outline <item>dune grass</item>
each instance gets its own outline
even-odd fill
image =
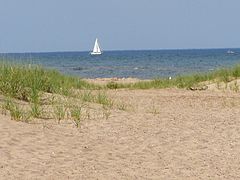
[[[4,110],[8,111],[13,120],[28,122],[29,118],[42,118],[45,113],[43,114],[44,102],[43,104],[44,99],[48,99],[52,97],[52,104],[48,107],[53,110],[52,114],[59,124],[61,120],[66,119],[66,108],[69,108],[61,103],[64,102],[54,102],[55,95],[68,101],[72,98],[77,98],[77,101],[98,103],[98,104],[110,106],[112,101],[108,98],[106,94],[102,91],[103,87],[95,84],[91,84],[77,77],[64,75],[54,70],[48,70],[43,68],[39,66],[25,65],[18,65],[6,63],[0,63],[0,92],[6,99],[6,100],[1,107],[3,111]],[[78,128],[80,124],[80,118],[82,121],[82,114],[81,109],[71,110],[71,115]],[[26,101],[25,106],[30,107],[25,110],[21,107],[23,106],[18,104],[22,101]],[[75,96],[76,92],[81,92],[81,95],[77,97]],[[91,92],[96,90],[97,94],[92,94]],[[86,118],[91,116],[87,113]],[[51,111],[50,111],[50,115],[52,118]]]
[[[89,83],[79,78],[71,76],[64,75],[54,70],[47,70],[39,66],[15,65],[3,63],[0,63],[0,92],[5,95],[26,101],[33,101],[34,104],[39,98],[39,92],[55,93],[59,94],[68,95],[72,89],[85,89],[98,88],[98,86]]]
[[[209,81],[228,82],[232,80],[240,77],[240,65],[236,65],[235,67],[222,69],[212,72],[208,73],[188,75],[175,77],[170,80],[167,78],[160,78],[148,81],[140,81],[136,83],[123,84],[119,83],[111,82],[104,86],[97,85],[89,83],[77,77],[64,75],[59,72],[55,70],[47,70],[39,66],[15,65],[3,63],[0,63],[0,92],[5,95],[16,98],[21,100],[28,101],[35,103],[39,98],[39,92],[43,92],[54,93],[65,95],[69,95],[73,89],[84,89],[88,90],[97,89],[117,89],[124,88],[139,89],[162,88],[168,88],[172,87],[183,88],[189,88],[203,82]],[[84,100],[88,101],[92,98],[90,90],[89,91],[82,95]],[[102,100],[102,99],[99,95],[99,99]]]
[[[77,107],[75,106],[71,108],[71,116],[76,127],[79,127],[80,125],[81,119],[82,121],[83,116],[82,113],[83,115],[82,111],[82,107]]]
[[[37,118],[41,118],[43,114],[43,109],[42,96],[46,95],[46,93],[50,93],[53,99],[56,94],[61,97],[66,97],[66,99],[74,98],[85,103],[96,103],[102,105],[102,110],[103,116],[107,119],[109,118],[111,113],[110,109],[114,107],[113,102],[106,94],[106,89],[117,89],[121,88],[138,89],[147,89],[154,88],[158,89],[165,88],[189,88],[206,82],[227,83],[240,77],[240,64],[232,68],[221,69],[210,73],[189,75],[176,77],[171,79],[163,78],[147,81],[140,81],[136,83],[123,84],[112,82],[105,85],[97,85],[89,83],[77,77],[64,75],[57,71],[53,70],[48,70],[38,66],[26,65],[16,65],[4,63],[0,63],[0,94],[4,95],[7,99],[1,108],[10,112],[12,119],[19,121],[29,122],[30,117]],[[55,117],[58,120],[59,124],[61,120],[66,118],[66,107],[58,103],[53,103],[52,106],[54,111]],[[76,126],[78,128],[83,118],[81,108],[70,109],[71,118],[74,120]],[[29,111],[26,111],[11,99],[16,99],[27,102],[30,107]],[[239,87],[236,81],[231,85],[231,89],[237,92],[239,91]],[[123,110],[127,108],[123,105],[116,108]],[[153,113],[158,112],[153,109]],[[87,114],[88,118],[90,115],[88,112]]]
[[[18,121],[30,122],[29,121],[30,117],[29,113],[24,110],[16,103],[10,98],[5,98],[4,103],[0,106],[2,106],[2,110],[7,111],[9,111],[11,118],[12,119]]]
[[[176,88],[190,88],[190,87],[199,85],[199,83],[206,82],[222,82],[226,83],[231,81],[240,77],[240,65],[237,65],[231,68],[220,69],[213,72],[207,73],[201,73],[189,75],[179,76],[171,79],[171,80],[167,78],[160,78],[148,81],[140,81],[136,83],[123,84],[112,82],[108,83],[105,88],[112,89],[126,88],[135,89],[147,89],[154,88],[158,89],[175,87]]]

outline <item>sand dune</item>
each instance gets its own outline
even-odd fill
[[[113,109],[109,119],[100,118],[84,121],[79,129],[67,121],[60,124],[48,123],[43,120],[38,123],[29,124],[10,120],[8,116],[0,115],[0,179],[240,179],[240,173],[240,94],[231,92],[197,91],[168,89],[164,90],[113,90],[108,92],[115,102],[124,104],[124,110]]]

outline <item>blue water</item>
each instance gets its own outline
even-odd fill
[[[0,54],[0,58],[6,61],[10,61],[29,64],[29,63],[41,65],[48,68],[56,69],[66,74],[76,75],[81,77],[88,78],[118,77],[134,77],[142,79],[153,79],[151,78],[174,76],[199,72],[207,72],[224,67],[230,67],[236,64],[240,64],[240,49],[232,49],[236,54],[227,54],[228,49],[205,49],[203,50],[153,50],[131,51],[107,51],[99,56],[93,56],[89,55],[89,52],[63,52],[41,53],[22,53]]]

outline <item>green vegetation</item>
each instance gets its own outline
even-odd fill
[[[124,84],[122,84],[114,82],[109,82],[108,84],[107,82],[106,88],[109,89],[115,89],[124,88],[125,87]]]
[[[15,65],[0,63],[0,92],[5,95],[29,102],[31,98],[34,102],[38,97],[38,93],[41,92],[54,93],[66,95],[70,94],[72,89],[97,89],[98,86],[88,83],[80,78],[69,76],[64,75],[54,70],[46,70],[41,67],[37,66]]]
[[[112,89],[127,88],[131,89],[170,88],[190,88],[196,86],[201,86],[205,83],[216,83],[216,86],[220,88],[224,85],[231,90],[239,93],[239,86],[237,81],[233,81],[240,77],[240,65],[227,69],[221,69],[210,73],[189,75],[176,77],[172,79],[163,78],[147,81],[140,81],[136,83],[123,84],[112,82],[105,85],[94,85],[76,77],[64,75],[54,70],[46,70],[39,66],[23,65],[15,65],[4,63],[0,63],[0,94],[4,95],[6,98],[1,104],[2,111],[5,115],[8,111],[13,120],[28,122],[30,118],[54,118],[58,120],[58,124],[62,119],[72,119],[76,127],[80,127],[80,122],[85,119],[90,119],[89,107],[89,103],[94,103],[93,106],[101,105],[102,114],[103,118],[108,119],[111,114],[111,109],[115,107],[120,110],[126,110],[128,105],[121,103],[113,106],[113,101],[107,95],[105,90]],[[154,105],[150,110],[151,113],[155,114],[159,113],[157,109]],[[54,100],[59,97],[59,102]],[[83,104],[87,106],[82,107]]]
[[[229,84],[229,86],[230,90],[235,92],[239,92],[239,83],[238,85],[237,80],[233,81]]]
[[[39,100],[39,92],[43,92],[60,94],[65,95],[71,95],[73,89],[84,89],[89,91],[84,91],[81,95],[82,99],[87,102],[93,102],[93,101],[106,103],[105,98],[103,94],[99,94],[95,99],[90,90],[97,89],[114,89],[125,88],[138,89],[161,88],[168,88],[172,87],[183,88],[189,88],[201,82],[210,81],[224,82],[228,82],[232,80],[240,77],[240,65],[227,69],[221,69],[210,73],[179,76],[170,80],[167,78],[161,78],[149,81],[142,81],[135,83],[123,84],[112,82],[109,83],[103,87],[103,86],[91,84],[79,78],[71,76],[64,75],[54,70],[47,70],[42,68],[38,66],[15,65],[0,63],[0,92],[5,95],[16,98],[21,100],[28,101],[35,103]]]
[[[188,89],[193,86],[198,86],[200,82],[201,83],[206,82],[218,82],[216,83],[222,82],[227,83],[231,81],[240,77],[240,65],[238,65],[232,68],[228,68],[217,70],[213,72],[200,74],[187,75],[183,76],[179,76],[172,79],[171,80],[167,78],[161,78],[153,80],[147,81],[140,81],[136,83],[123,84],[119,84],[111,82],[106,85],[106,88],[115,89],[120,88],[141,89],[146,89],[155,88],[159,89],[164,88],[169,88],[173,87],[180,88],[186,88]]]
[[[36,118],[40,118],[42,113],[42,111],[40,105],[35,103],[31,103],[31,113],[32,117]]]
[[[63,104],[59,103],[55,105],[54,108],[55,118],[57,119],[58,123],[59,125],[60,123],[60,121],[64,119],[66,112],[66,110]]]
[[[91,91],[85,90],[87,91],[85,91],[80,94],[80,98],[85,102],[94,102],[94,96]]]
[[[10,112],[10,115],[13,120],[19,121],[23,121],[28,122],[30,117],[24,110],[20,108],[20,107],[16,102],[15,104],[11,98],[7,98],[4,100],[4,104],[2,106],[3,110],[6,110]]]
[[[56,119],[57,119],[58,123],[66,117],[67,109],[62,103],[61,101],[55,103],[55,96],[66,97],[66,99],[75,98],[75,94],[77,90],[81,90],[83,92],[80,97],[76,97],[81,101],[92,102],[103,104],[101,103],[107,103],[107,96],[99,99],[99,95],[92,95],[91,90],[98,90],[103,88],[97,85],[91,84],[79,78],[71,76],[64,75],[54,70],[47,70],[43,68],[38,66],[24,65],[16,65],[5,63],[0,63],[0,94],[1,94],[8,98],[3,102],[1,106],[5,115],[8,111],[13,119],[19,121],[29,122],[30,117],[35,118],[40,118],[45,115],[49,114]],[[80,121],[81,114],[79,110],[71,111],[78,128]],[[50,105],[45,108],[46,112],[43,111],[44,107],[43,97],[44,99],[50,101]],[[21,101],[25,101],[25,103],[21,103]],[[50,93],[52,95],[46,95]],[[89,113],[87,117],[90,117]],[[19,105],[19,101],[21,105]]]
[[[96,97],[95,100],[96,103],[101,104],[104,106],[110,107],[114,106],[113,105],[112,99],[111,101],[107,96],[105,92],[99,92]]]
[[[74,106],[71,110],[71,116],[76,127],[80,127],[80,123],[82,119],[82,107],[78,107]]]

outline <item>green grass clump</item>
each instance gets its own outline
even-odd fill
[[[232,76],[235,78],[239,78],[240,76],[240,65],[236,65],[236,66],[232,68]]]
[[[27,116],[29,115],[21,109],[18,104],[14,103],[11,98],[7,98],[4,100],[4,104],[2,106],[3,109],[9,111],[10,113],[11,119],[18,121],[21,121],[28,122],[28,121],[30,117],[31,116]]]
[[[72,106],[71,112],[71,116],[76,127],[80,127],[80,123],[82,119],[82,107],[78,107],[74,106],[73,108]]]
[[[171,87],[171,83],[173,83],[167,79],[154,79],[156,80],[146,81],[140,81],[131,85],[130,84],[130,88],[137,89],[143,89],[158,88],[166,88]]]
[[[30,101],[30,98],[34,99],[34,95],[35,97],[40,92],[56,93],[66,95],[70,94],[72,89],[85,89],[98,88],[98,86],[89,83],[79,78],[71,76],[64,75],[54,70],[47,70],[42,68],[38,66],[16,65],[0,63],[0,92],[5,95],[6,95],[22,100],[26,101]]]
[[[35,118],[40,118],[42,114],[42,110],[40,105],[38,104],[36,104],[32,103],[31,106],[31,116]]]
[[[31,109],[31,113],[32,117],[37,118],[39,118],[41,116],[42,112],[40,104],[40,94],[39,96],[40,92],[39,93],[38,89],[34,88],[33,90],[32,88],[30,95],[29,100],[31,104],[30,103]]]
[[[109,82],[108,84],[107,82],[106,88],[109,89],[115,89],[124,88],[124,84],[113,82]]]
[[[54,110],[55,116],[58,122],[59,125],[60,123],[60,121],[64,119],[66,113],[66,109],[65,109],[64,105],[60,104],[56,104],[58,105],[55,105]]]
[[[109,98],[107,96],[105,92],[101,92],[100,90],[96,96],[95,102],[99,104],[101,104],[105,106],[112,107],[113,105],[113,101]]]
[[[94,100],[94,96],[91,91],[85,90],[83,90],[85,91],[80,94],[80,99],[84,102],[93,102]]]
[[[171,79],[165,78],[159,78],[154,80],[146,81],[140,81],[136,83],[131,84],[127,84],[125,87],[136,89],[147,89],[154,88],[159,89],[175,87],[178,88],[189,88],[201,82],[207,81],[211,79],[210,75],[206,74],[200,75],[202,74],[194,74],[196,75],[180,76],[179,76],[170,80]]]

